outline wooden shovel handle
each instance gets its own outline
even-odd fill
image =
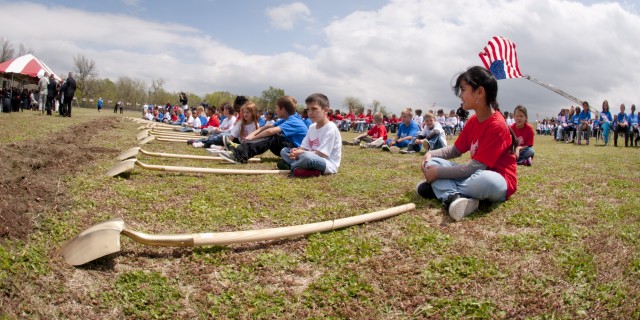
[[[291,172],[288,170],[257,170],[235,169],[202,168],[196,167],[167,166],[157,165],[153,165],[145,164],[139,161],[136,161],[136,165],[148,170],[163,171],[170,172],[193,173],[204,173],[227,174],[240,174],[249,175],[272,174],[287,174]]]

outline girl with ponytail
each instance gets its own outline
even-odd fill
[[[474,110],[475,114],[469,118],[454,145],[427,152],[421,166],[425,180],[417,185],[417,193],[424,198],[436,198],[443,202],[449,214],[454,220],[459,221],[476,210],[480,200],[495,202],[505,201],[516,191],[517,183],[515,149],[518,145],[515,136],[508,126],[500,111],[497,101],[498,86],[496,80],[488,70],[482,67],[476,66],[468,69],[458,76],[452,90],[462,101],[463,110]],[[464,164],[458,164],[447,160],[459,157],[469,151],[472,159]]]

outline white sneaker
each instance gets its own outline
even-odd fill
[[[205,149],[213,155],[211,156],[219,156],[220,153],[225,152],[227,151],[221,150],[217,150],[209,148],[207,149]]]
[[[401,149],[400,148],[396,146],[393,146],[389,148],[389,150],[390,152],[395,154],[399,153]]]
[[[459,221],[473,212],[478,209],[479,204],[479,200],[475,199],[467,198],[460,197],[452,202],[449,207],[449,214],[455,221]]]
[[[201,148],[205,145],[203,144],[205,143],[199,141],[195,142],[191,145],[193,145],[193,147],[197,148]]]

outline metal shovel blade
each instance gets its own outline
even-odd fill
[[[150,135],[149,132],[151,131],[147,130],[142,130],[142,131],[138,133],[136,137],[138,139],[136,140],[141,140],[149,136]]]
[[[108,171],[107,171],[106,175],[112,177],[116,176],[124,172],[131,170],[135,167],[137,161],[134,157],[133,159],[128,159],[120,162],[114,166]]]
[[[95,225],[85,230],[64,244],[61,251],[63,257],[66,263],[73,265],[81,265],[101,257],[120,251],[120,237],[121,231],[125,228],[125,224],[123,220],[119,218],[115,218]]]
[[[120,160],[124,160],[136,157],[139,152],[139,150],[142,148],[138,147],[133,147],[121,153],[116,159],[122,161]]]
[[[139,145],[143,145],[148,143],[156,139],[155,138],[154,136],[149,136],[143,139],[138,142]]]

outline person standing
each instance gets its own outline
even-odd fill
[[[48,94],[48,87],[49,83],[48,76],[49,75],[46,71],[43,76],[40,79],[38,85],[39,90],[38,109],[41,113],[39,114],[43,115],[46,107],[46,102]]]
[[[63,103],[61,107],[61,116],[71,117],[72,105],[72,100],[73,100],[76,88],[76,82],[73,77],[73,73],[69,72],[67,80],[65,82],[62,86],[60,92],[64,95],[64,99]]]
[[[97,108],[100,113],[101,110],[103,105],[103,101],[101,97],[98,100],[97,104]]]
[[[57,85],[54,75],[52,73],[49,78],[49,83],[47,87],[47,92],[46,109],[47,115],[52,115],[52,111],[54,107],[54,101],[57,94],[57,89],[56,91]]]

